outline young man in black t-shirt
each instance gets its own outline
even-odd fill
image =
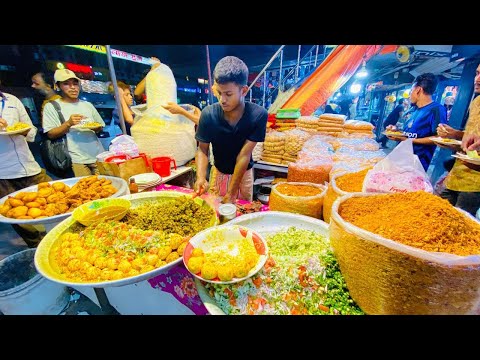
[[[264,142],[268,114],[264,108],[249,102],[245,102],[245,97],[248,91],[247,81],[248,75],[248,69],[244,62],[236,57],[228,56],[221,59],[214,68],[215,92],[219,102],[206,107],[202,111],[195,139],[200,142],[196,153],[197,173],[197,179],[195,185],[195,190],[199,195],[209,189],[212,193],[223,197],[222,203],[234,203],[238,199],[252,201],[253,195],[253,165],[252,152],[257,142]],[[208,151],[210,142],[212,144],[214,163],[210,175],[210,183],[207,182],[206,175],[208,163]]]

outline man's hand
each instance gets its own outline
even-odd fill
[[[78,114],[72,114],[67,122],[69,126],[73,126],[79,124],[85,117],[84,115]]]
[[[480,150],[480,135],[472,134],[465,134],[465,135],[462,140],[462,149],[465,151],[478,150],[476,151]],[[2,120],[1,118],[0,121]]]
[[[388,139],[395,141],[404,141],[409,138],[408,137],[402,136],[397,136],[393,137],[391,136],[387,136]]]
[[[185,114],[187,111],[177,104],[172,102],[168,102],[167,105],[163,105],[161,106],[170,112],[170,113],[175,114]]]
[[[225,196],[222,199],[222,203],[230,203],[235,204],[237,199],[237,197],[236,195],[232,195],[227,192]]]
[[[437,130],[438,137],[439,136],[443,138],[457,139],[461,136],[461,132],[457,130],[446,124],[439,124],[436,130]]]
[[[152,57],[150,58],[153,62],[151,66],[151,70],[153,70],[157,68],[157,67],[161,65],[161,63],[159,59],[155,57]]]
[[[397,131],[397,127],[394,125],[389,125],[386,127],[386,131]]]
[[[6,129],[6,128],[8,125],[7,121],[5,119],[1,118],[0,119],[0,130],[2,130]]]
[[[194,189],[198,196],[199,196],[208,191],[209,185],[208,181],[205,179],[197,179],[194,185]]]
[[[27,136],[29,132],[31,129],[28,129],[23,132],[17,134],[20,135]]]

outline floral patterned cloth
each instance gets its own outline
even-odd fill
[[[193,275],[188,271],[182,263],[170,269],[166,272],[148,280],[153,289],[154,287],[171,294],[180,302],[197,315],[206,315],[208,312],[198,294],[195,284]],[[184,193],[190,193],[194,191],[191,189],[165,184],[161,184],[156,187],[154,191],[176,191]],[[249,202],[242,200],[237,200],[237,204],[244,205]],[[259,211],[268,211],[268,206],[263,206]]]

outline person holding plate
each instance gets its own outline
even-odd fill
[[[404,137],[396,137],[386,136],[390,139],[396,141],[403,141],[409,138],[413,138],[413,148],[414,152],[418,157],[426,172],[430,164],[436,147],[434,142],[431,138],[437,135],[437,128],[439,124],[444,124],[447,122],[446,115],[446,110],[440,103],[433,101],[432,96],[437,86],[438,81],[436,77],[433,73],[425,73],[415,77],[410,94],[410,102],[415,108],[410,117],[406,122],[403,129]],[[388,126],[387,130],[395,131],[397,129],[393,126]]]
[[[43,182],[47,182],[52,180],[40,166],[35,159],[27,143],[34,141],[37,131],[26,111],[25,107],[19,99],[13,95],[0,91],[0,153],[2,160],[0,163],[0,198],[19,190]],[[12,226],[17,233],[22,237],[29,247],[35,247],[41,239],[40,232],[34,226],[13,224]],[[26,124],[29,128],[23,131],[8,131],[8,127],[19,123]],[[8,132],[15,132],[9,136]]]
[[[72,160],[72,169],[76,177],[94,175],[99,173],[96,164],[96,156],[105,150],[95,134],[101,132],[105,124],[99,113],[90,102],[79,99],[80,89],[80,80],[73,71],[66,69],[57,69],[54,74],[54,79],[56,87],[60,90],[61,99],[47,103],[44,109],[42,122],[44,131],[50,139],[56,139],[66,135],[68,151]],[[102,125],[95,128],[89,129],[84,129],[74,126],[81,124],[87,119]],[[59,110],[57,111],[55,107],[54,102],[58,104]],[[63,115],[63,122],[60,120]]]
[[[451,204],[464,210],[475,216],[475,213],[480,206],[480,166],[468,163],[457,158],[452,168],[445,179],[445,190],[439,195],[443,198],[447,199]],[[474,79],[474,93],[475,97],[471,102],[469,108],[469,114],[464,131],[457,130],[447,126],[438,129],[438,133],[440,137],[462,140],[462,148],[465,152],[479,147],[480,143],[480,95],[480,63],[477,67]]]

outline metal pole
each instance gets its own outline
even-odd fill
[[[275,59],[284,47],[286,45],[282,45],[272,57],[269,61],[263,68],[257,76],[252,82],[250,86],[249,85],[249,90],[251,89],[256,82],[263,74],[263,73],[270,65]]]
[[[125,122],[124,118],[121,104],[119,94],[116,77],[112,58],[110,50],[110,45],[106,45],[107,53],[107,57],[112,84],[114,88],[115,98],[115,100],[119,116],[120,124],[121,129],[124,135],[128,132],[126,132]]]
[[[267,84],[267,71],[266,73],[265,71],[264,76],[263,93],[262,106],[265,107],[266,90]]]
[[[283,48],[280,54],[280,58],[279,73],[278,88],[280,92],[281,89],[281,85],[283,72],[282,68],[283,64]]]
[[[249,94],[249,101],[252,102],[252,89],[250,89],[249,92],[250,96]]]
[[[208,74],[209,90],[209,94],[210,104],[213,104],[213,96],[212,92],[213,86],[212,78],[210,60],[209,51],[209,47],[210,46],[206,45],[207,64],[208,70]]]
[[[316,51],[315,60],[314,67],[316,67],[317,63],[318,52],[319,50],[319,45],[316,46]]]
[[[299,65],[300,61],[301,47],[301,45],[299,45],[298,50],[297,60],[297,64],[295,72],[295,82],[297,82],[298,78]]]

